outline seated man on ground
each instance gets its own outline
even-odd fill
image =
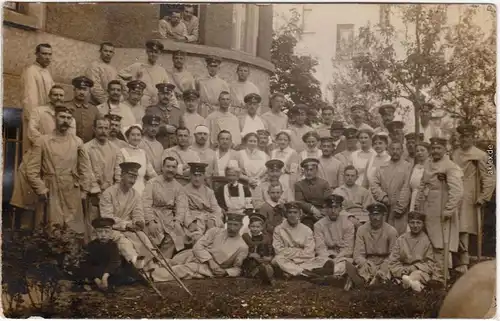
[[[249,248],[249,252],[248,256],[243,263],[243,274],[245,277],[254,278],[259,277],[265,284],[274,285],[274,271],[271,262],[274,255],[274,251],[272,245],[272,237],[264,232],[265,217],[254,210],[252,214],[250,214],[250,226],[249,224],[250,233],[244,233],[242,237]]]
[[[78,270],[74,273],[75,277],[75,284],[78,290],[86,283],[85,280],[93,281],[98,288],[102,290],[107,290],[109,285],[113,285],[119,282],[120,277],[119,272],[121,264],[121,257],[116,243],[113,239],[113,232],[112,227],[116,222],[111,218],[97,218],[92,221],[92,225],[95,230],[97,237],[86,245],[86,255],[80,263]]]
[[[346,273],[346,267],[345,262],[352,262],[355,230],[354,226],[346,216],[339,216],[342,208],[343,197],[335,194],[328,197],[325,201],[324,209],[327,215],[314,224],[314,229],[315,249],[318,257],[331,258],[335,263],[334,276],[341,280]],[[351,282],[350,279],[346,284]]]
[[[248,247],[243,239],[239,234],[242,224],[242,215],[228,214],[227,219],[227,229],[216,227],[212,228],[198,240],[192,249],[184,251],[178,254],[169,262],[172,266],[173,272],[181,279],[221,277],[228,276],[235,277],[240,275],[243,262],[248,255]],[[164,268],[156,268],[152,273],[152,277],[155,282],[170,281],[174,280],[171,274]]]
[[[137,178],[139,169],[141,165],[134,162],[124,162],[119,165],[122,172],[121,181],[113,185],[104,191],[100,199],[100,211],[101,217],[112,218],[115,222],[113,229],[119,231],[121,235],[117,241],[118,247],[122,256],[138,268],[143,268],[145,262],[141,262],[140,258],[144,257],[148,259],[152,257],[151,250],[153,247],[149,239],[143,231],[145,225],[143,209],[141,196],[133,187]]]
[[[301,205],[297,202],[290,202],[286,204],[286,219],[279,225],[275,228],[273,236],[273,247],[275,251],[275,255],[272,264],[281,269],[285,274],[285,276],[301,276],[309,278],[316,278],[322,275],[334,275],[334,265],[332,260],[327,257],[315,257],[315,244],[313,234],[310,228],[300,222],[301,213]]]
[[[204,163],[188,163],[190,170],[190,182],[184,186],[185,191],[188,198],[189,214],[185,216],[184,222],[186,237],[185,244],[195,244],[198,239],[204,235],[206,231],[213,227],[223,227],[222,214],[214,193],[205,183],[205,170],[208,165]]]
[[[147,232],[151,240],[160,250],[166,258],[172,258],[175,251],[180,251],[184,249],[185,234],[183,226],[185,217],[188,213],[188,201],[187,196],[182,185],[175,180],[178,163],[176,159],[172,157],[166,157],[163,161],[162,175],[158,176],[147,182],[142,198]]]
[[[402,279],[403,287],[407,288],[411,287],[415,291],[419,292],[423,289],[425,284],[432,278],[433,273],[437,267],[434,260],[433,246],[424,230],[425,224],[425,214],[417,212],[410,212],[408,215],[408,223],[410,231],[405,233],[398,238],[395,245],[392,249],[389,259],[389,269],[394,278]]]
[[[253,208],[252,203],[252,196],[249,187],[238,182],[239,181],[241,170],[238,165],[238,162],[234,160],[230,160],[227,165],[225,172],[226,177],[229,182],[219,187],[215,192],[215,196],[222,210],[223,214],[230,213],[239,214],[243,216],[243,227],[240,233],[242,234],[248,231],[249,218],[244,213],[245,209]]]
[[[350,277],[356,286],[362,286],[366,282],[370,285],[376,285],[379,281],[386,282],[390,280],[389,261],[390,252],[397,240],[397,231],[390,225],[384,221],[384,217],[387,213],[387,209],[385,205],[381,203],[375,203],[368,206],[369,216],[369,223],[362,225],[357,231],[353,255],[354,261],[356,268],[350,263],[346,261],[346,269]]]

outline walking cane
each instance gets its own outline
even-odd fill
[[[442,223],[443,240],[444,256],[444,282],[445,290],[447,287],[448,277],[449,249],[449,245],[451,233],[450,228],[451,230],[451,218]],[[447,192],[447,188],[446,183],[443,179],[441,182],[441,214],[443,213],[446,205],[446,199],[444,196]]]
[[[146,233],[143,234],[148,238],[153,247],[152,251],[145,243],[139,235],[137,231],[134,231],[134,232],[141,242],[148,250],[153,257],[158,260],[158,261],[174,278],[177,283],[191,296],[193,295],[181,280],[175,273],[172,268],[169,264],[167,260],[163,255],[158,247],[157,248]],[[156,256],[153,251],[154,250],[157,253]],[[158,258],[159,255],[162,258]]]
[[[478,261],[481,261],[482,255],[483,233],[483,215],[482,206],[476,206],[477,224],[478,224],[477,229],[477,253]],[[479,200],[481,183],[480,181],[479,162],[478,160],[474,160],[475,165],[476,169],[476,178],[475,182],[476,186],[475,192],[475,201]]]
[[[158,289],[154,284],[151,277],[147,275],[143,268],[141,269],[138,268],[133,265],[135,264],[131,264],[133,267],[138,273],[148,284],[162,299],[164,298],[160,291]]]

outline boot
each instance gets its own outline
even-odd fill
[[[273,267],[267,264],[261,264],[259,267],[260,277],[264,284],[269,285],[274,285],[275,282],[274,277],[274,272]]]
[[[345,262],[346,267],[346,271],[348,275],[349,279],[351,279],[352,283],[356,286],[360,287],[365,285],[365,281],[364,280],[359,274],[356,268],[353,264],[349,262]]]

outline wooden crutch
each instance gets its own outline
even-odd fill
[[[449,266],[448,268],[449,258],[449,246],[451,234],[451,218],[442,222],[443,241],[444,255],[444,268],[443,266],[444,274],[444,282],[445,290],[447,287],[448,277],[449,271],[448,273]],[[441,183],[441,216],[444,211],[446,206],[447,196],[445,199],[444,195],[447,193],[447,187],[446,182],[444,179]]]

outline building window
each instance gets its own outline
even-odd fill
[[[235,50],[243,51],[255,56],[257,53],[257,42],[259,23],[259,6],[252,4],[233,4],[233,23],[234,27],[233,30],[232,49]]]
[[[314,33],[311,22],[312,11],[312,7],[306,6],[308,5],[303,5],[302,16],[302,32],[305,33]]]
[[[10,2],[6,2],[3,4],[4,12],[3,10],[4,23],[8,25],[28,29],[42,29],[45,21],[45,4],[43,3]]]
[[[350,60],[352,57],[354,49],[354,24],[337,24],[336,55],[336,60]]]
[[[181,11],[185,8],[183,4],[161,4],[160,7],[160,15],[159,19],[161,19],[166,16],[169,16],[172,10],[176,9]],[[198,5],[192,5],[194,9],[194,15],[198,17],[199,19],[200,6]]]

